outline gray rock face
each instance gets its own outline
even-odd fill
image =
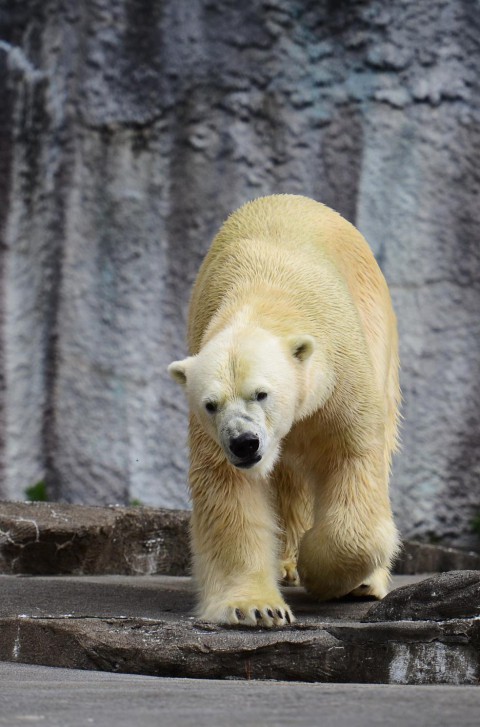
[[[187,506],[186,403],[164,373],[168,361],[185,354],[185,317],[190,288],[208,243],[227,213],[254,196],[276,192],[302,193],[328,203],[356,223],[369,240],[391,286],[400,326],[404,405],[403,452],[396,461],[391,490],[398,522],[405,537],[437,537],[454,544],[473,545],[469,524],[478,506],[480,407],[480,282],[478,178],[479,159],[480,9],[478,1],[397,2],[303,3],[280,0],[242,7],[235,0],[139,3],[128,0],[70,3],[0,0],[0,84],[3,110],[0,122],[1,305],[0,414],[0,495],[6,499],[22,498],[25,488],[45,476],[51,497],[86,503],[126,503],[135,498],[147,504],[180,508]]]

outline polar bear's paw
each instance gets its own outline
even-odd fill
[[[373,598],[378,600],[382,600],[387,595],[389,588],[390,577],[389,572],[386,568],[378,568],[372,575],[365,579],[361,585],[351,591],[349,595],[362,598]]]
[[[296,561],[292,559],[287,559],[280,561],[280,577],[283,585],[288,586],[300,586],[300,580],[297,569],[296,565]]]
[[[291,610],[281,597],[267,599],[259,598],[240,599],[215,608],[206,608],[200,612],[200,620],[223,624],[267,628],[288,626],[296,621]]]
[[[270,628],[273,627],[279,627],[292,624],[295,619],[290,609],[283,600],[278,602],[264,603],[258,599],[253,601],[240,601],[227,607],[226,615],[228,624]]]

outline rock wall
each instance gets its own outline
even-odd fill
[[[404,401],[403,450],[395,464],[391,493],[402,534],[472,546],[471,520],[480,508],[480,244],[480,108],[480,2],[476,0],[399,0],[394,5],[383,0],[265,0],[243,5],[233,0],[94,0],[82,4],[55,0],[0,0],[0,75],[2,110],[0,116],[1,332],[0,385],[1,389],[0,496],[22,499],[26,487],[45,477],[51,498],[84,503],[125,503],[137,498],[147,504],[181,508],[187,504],[186,402],[164,372],[169,361],[185,354],[185,319],[190,287],[209,241],[227,214],[248,199],[274,192],[303,193],[333,206],[359,227],[371,244],[391,287],[400,326]]]

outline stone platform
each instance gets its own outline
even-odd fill
[[[285,595],[298,620],[290,627],[271,630],[212,626],[193,617],[194,598],[189,577],[188,512],[119,507],[103,508],[55,504],[0,503],[0,606],[0,661],[170,677],[382,684],[477,684],[480,680],[480,557],[476,554],[416,543],[405,543],[392,584],[393,590],[382,603],[355,599],[316,604],[301,588],[285,588]],[[426,570],[439,571],[429,580]]]
[[[438,575],[428,580],[420,576],[395,576],[393,584],[395,590],[382,602],[344,600],[319,604],[311,600],[301,588],[286,588],[285,594],[297,617],[297,622],[290,627],[276,630],[220,627],[198,621],[192,614],[193,596],[189,578],[157,576],[0,577],[0,660],[54,666],[173,677],[400,684],[477,684],[480,674],[480,574],[477,570]]]
[[[102,507],[49,503],[0,502],[0,573],[42,575],[98,575],[113,574],[136,575],[188,575],[190,558],[188,532],[190,512],[182,510],[170,510],[145,507]],[[480,554],[412,541],[403,542],[403,547],[395,565],[395,574],[413,574],[465,569],[480,569]]]

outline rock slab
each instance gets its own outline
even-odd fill
[[[101,507],[72,505],[60,503],[24,503],[0,502],[0,573],[11,574],[54,575],[64,574],[81,575],[107,574],[146,575],[154,574],[175,575],[188,575],[190,566],[189,527],[190,512],[185,510],[171,510],[140,507]],[[407,575],[461,569],[480,569],[480,556],[476,553],[406,541],[395,565],[395,573]]]
[[[422,581],[418,584],[401,587],[388,594],[386,598],[371,608],[365,620],[371,622],[405,620],[420,621],[427,620],[440,621],[448,619],[465,618],[480,619],[480,570],[443,573]]]
[[[401,552],[394,565],[395,573],[404,575],[420,573],[429,573],[444,572],[452,570],[480,569],[480,554],[477,552],[461,550],[454,548],[412,541],[403,541]]]
[[[109,574],[146,575],[158,573],[169,575],[184,575],[188,573],[190,557],[188,525],[189,513],[185,511],[145,508],[75,506],[56,503],[0,503],[0,573],[43,575],[78,574]]]
[[[409,621],[403,620],[368,621],[371,601],[347,600],[318,604],[309,599],[302,589],[286,589],[286,596],[297,617],[297,622],[289,628],[273,630],[219,627],[199,621],[192,615],[193,597],[189,578],[141,577],[24,578],[0,576],[0,660],[95,670],[175,677],[222,678],[375,684],[477,684],[480,676],[480,620],[475,617]],[[453,589],[456,576],[447,575],[443,587],[448,590],[449,578]],[[405,582],[405,578],[396,577],[394,585]]]

